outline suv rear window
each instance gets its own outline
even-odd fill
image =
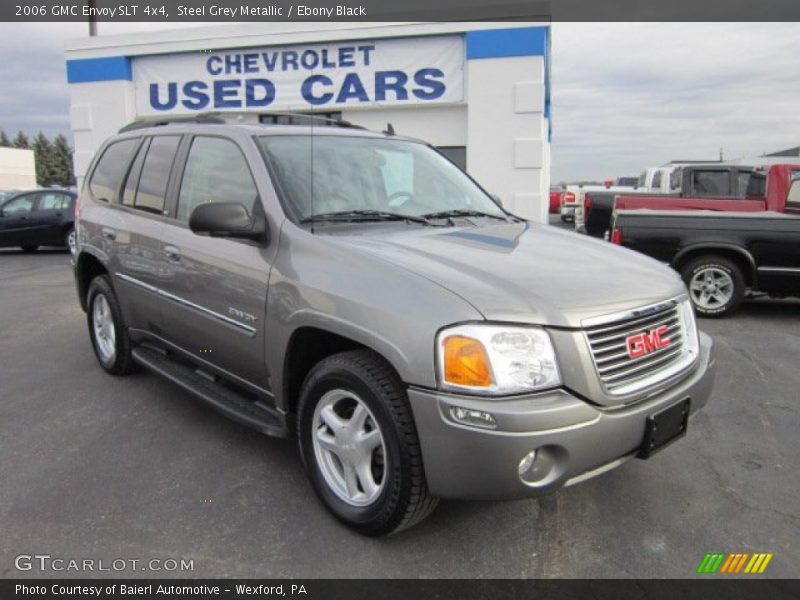
[[[116,202],[119,189],[130,159],[139,142],[139,137],[115,142],[107,147],[94,170],[89,183],[89,189],[92,196],[97,200],[108,202]]]

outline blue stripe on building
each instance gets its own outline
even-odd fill
[[[470,31],[466,33],[466,54],[468,60],[491,58],[498,58],[522,56],[546,56],[548,43],[546,27],[526,27],[522,28],[511,28]]]
[[[124,56],[66,60],[67,83],[78,83],[119,80],[132,80],[131,58]]]

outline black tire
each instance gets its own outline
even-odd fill
[[[22,252],[30,253],[34,252],[38,249],[39,245],[24,245],[20,248],[24,251]]]
[[[298,435],[301,454],[308,476],[317,495],[336,518],[362,534],[376,536],[392,534],[414,525],[429,515],[438,503],[438,499],[429,494],[425,477],[420,444],[404,386],[395,372],[387,362],[369,350],[355,350],[334,355],[320,361],[310,372],[303,383],[298,410]],[[326,392],[342,389],[356,394],[371,412],[383,436],[386,449],[384,460],[383,489],[373,502],[365,506],[353,506],[339,497],[326,481],[318,463],[313,443],[315,409]]]
[[[132,346],[119,304],[108,275],[99,275],[91,281],[87,294],[87,322],[91,342],[96,356],[102,368],[109,373],[115,375],[125,375],[137,370],[137,365],[132,356]],[[105,358],[99,347],[100,343],[96,337],[94,323],[94,307],[100,296],[104,297],[108,306],[115,331],[113,356]]]
[[[733,261],[725,257],[717,255],[704,255],[692,259],[683,266],[680,270],[682,278],[689,289],[689,294],[698,316],[708,318],[720,318],[731,314],[738,308],[745,296],[746,284],[740,267]],[[733,292],[729,300],[716,306],[705,306],[699,303],[697,298],[691,287],[692,279],[700,273],[710,269],[715,269],[726,273],[733,283]]]

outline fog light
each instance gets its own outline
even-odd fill
[[[536,451],[534,450],[529,453],[523,457],[519,464],[518,469],[518,473],[521,477],[530,470],[533,464],[536,457]]]
[[[451,416],[454,420],[467,425],[493,429],[497,427],[495,419],[490,413],[483,411],[458,407],[450,407],[450,412]]]

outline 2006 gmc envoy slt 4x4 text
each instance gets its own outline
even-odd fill
[[[208,113],[200,117],[131,123],[106,142],[90,165],[77,206],[76,283],[96,357],[107,372],[121,376],[141,365],[166,377],[235,420],[272,436],[296,436],[313,490],[337,518],[366,535],[384,535],[411,526],[431,513],[439,498],[506,499],[538,495],[588,479],[635,457],[645,458],[685,433],[689,416],[704,405],[711,391],[715,364],[711,339],[698,331],[684,285],[671,269],[632,251],[520,219],[506,211],[460,169],[427,144],[388,133],[372,133],[340,121],[323,125],[281,126],[248,125]]]

